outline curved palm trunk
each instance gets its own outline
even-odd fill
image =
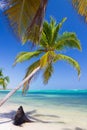
[[[28,80],[37,72],[40,70],[40,66],[38,67],[27,77],[14,89],[10,92],[1,100],[0,105],[1,107],[14,93],[19,89],[20,89],[23,84]]]

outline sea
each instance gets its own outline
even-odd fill
[[[44,106],[42,105],[48,106],[53,108],[64,107],[62,106],[67,107],[81,109],[85,110],[86,112],[87,110],[87,90],[31,90],[26,93],[27,94],[22,94],[22,91],[20,90],[18,91],[10,97],[8,101],[6,101],[12,104],[28,105],[31,105],[35,107],[40,106]],[[11,90],[0,90],[0,100],[6,96]]]

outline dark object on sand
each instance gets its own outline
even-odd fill
[[[26,122],[33,122],[27,118],[25,114],[22,106],[20,106],[17,111],[15,116],[13,120],[15,121],[13,122],[15,126],[16,125],[20,125]]]
[[[78,127],[77,128],[76,126],[75,130],[86,130]]]

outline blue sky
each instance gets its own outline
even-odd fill
[[[54,73],[52,77],[47,85],[43,85],[42,79],[42,77],[41,73],[36,80],[32,81],[31,86],[30,84],[30,89],[36,89],[34,90],[43,89],[87,89],[87,46],[87,25],[84,21],[84,18],[83,18],[78,15],[77,14],[75,10],[72,6],[71,2],[68,0],[54,0],[49,0],[48,6],[47,6],[45,19],[49,21],[50,16],[52,16],[57,20],[55,21],[59,22],[63,19],[61,18],[67,17],[67,21],[64,24],[62,30],[61,28],[61,33],[67,31],[76,33],[79,40],[80,40],[82,47],[82,52],[80,52],[77,50],[76,49],[72,50],[71,49],[64,52],[63,53],[67,55],[72,57],[78,61],[81,67],[81,77],[79,81],[78,78],[77,73],[75,69],[65,62],[61,61],[57,63],[54,67]],[[8,88],[14,88],[21,82],[23,78],[27,68],[32,62],[33,61],[22,63],[23,64],[18,64],[14,67],[12,66],[14,62],[14,60],[17,54],[22,51],[30,51],[31,49],[29,45],[30,44],[27,44],[23,46],[16,38],[9,29],[6,21],[2,16],[1,12],[0,15],[0,49],[0,68],[4,68],[3,69],[4,74],[9,76],[10,78],[10,82],[8,86]]]

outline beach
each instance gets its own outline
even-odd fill
[[[87,97],[87,93],[69,92],[67,94],[66,92],[62,93],[58,92],[34,92],[26,94],[26,96],[22,96],[21,92],[18,92],[13,96],[1,107],[0,108],[0,130],[40,130],[80,130],[87,130],[87,105],[86,101]],[[29,119],[33,120],[33,122],[31,123],[25,123],[20,126],[15,126],[13,123],[13,119],[17,110],[19,106],[23,106],[24,110],[26,114]],[[5,91],[1,92],[0,93],[0,99],[4,97],[8,92],[7,91],[3,92]]]

